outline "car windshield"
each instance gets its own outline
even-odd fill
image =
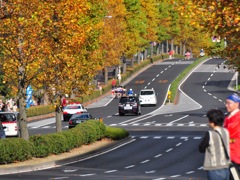
[[[91,115],[87,114],[75,114],[73,115],[72,115],[71,119],[90,119],[93,117]]]
[[[16,117],[15,114],[10,114],[12,113],[8,114],[0,114],[0,121],[3,122],[12,122],[16,121]]]
[[[140,95],[153,95],[155,93],[152,91],[141,91]]]
[[[73,105],[75,106],[72,105],[70,106],[66,106],[65,110],[66,109],[82,109],[81,106],[82,105],[75,105],[77,106]]]
[[[120,99],[120,103],[134,102],[137,102],[137,99],[134,97],[124,97]]]

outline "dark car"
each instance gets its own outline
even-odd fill
[[[89,113],[83,113],[81,114],[73,114],[69,120],[69,129],[72,128],[81,123],[88,120],[97,120],[97,118],[95,118]]]
[[[131,114],[140,115],[141,113],[141,108],[139,98],[136,96],[122,96],[119,101],[119,115],[121,116],[127,114]]]

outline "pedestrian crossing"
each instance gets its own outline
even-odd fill
[[[128,126],[133,127],[204,127],[208,127],[208,124],[200,123],[151,123],[145,122],[147,123],[136,123],[132,124],[130,123],[126,123],[120,124],[122,123],[116,124],[110,124],[107,126],[118,127],[124,127]],[[54,125],[46,125],[42,126],[29,126],[28,129],[56,129],[56,126]],[[68,125],[64,125],[66,126],[62,126],[63,129],[68,129]]]
[[[149,126],[160,127],[208,127],[208,124],[204,123],[136,123],[132,124],[128,123],[125,123],[121,124],[111,124],[108,126],[118,126],[122,127],[127,126],[138,126],[145,127]]]

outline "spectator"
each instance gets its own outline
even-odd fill
[[[121,83],[121,74],[119,72],[117,76],[119,84],[120,86]]]
[[[1,98],[0,101],[0,110],[1,112],[4,104]]]
[[[62,109],[66,109],[65,108],[67,104],[67,100],[64,94],[61,99],[61,103]]]
[[[205,134],[204,138],[200,144],[199,146],[199,150],[201,153],[205,153],[204,164],[202,169],[207,170],[207,174],[208,180],[228,180],[229,178],[229,169],[230,161],[226,156],[224,148],[224,144],[225,146],[229,155],[229,135],[228,130],[222,127],[224,120],[224,115],[221,110],[213,109],[207,112],[208,122],[208,123],[211,129]]]
[[[102,94],[102,87],[100,82],[98,82],[98,87],[100,94],[101,96]]]
[[[171,50],[169,50],[169,59],[172,59],[173,51]]]
[[[238,169],[239,173],[240,171],[240,116],[239,105],[240,99],[238,95],[237,94],[233,94],[229,96],[228,96],[226,100],[226,108],[229,113],[230,113],[225,119],[224,123],[224,127],[228,129],[230,136],[230,157],[233,164],[235,164]]]
[[[17,110],[18,108],[16,103],[14,103],[13,107],[13,111],[16,112],[17,112]]]
[[[113,90],[116,86],[116,81],[114,77],[112,80],[111,86],[112,84],[112,88]]]

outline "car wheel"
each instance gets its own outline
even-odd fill
[[[119,113],[119,116],[123,116],[125,114],[123,113]]]

